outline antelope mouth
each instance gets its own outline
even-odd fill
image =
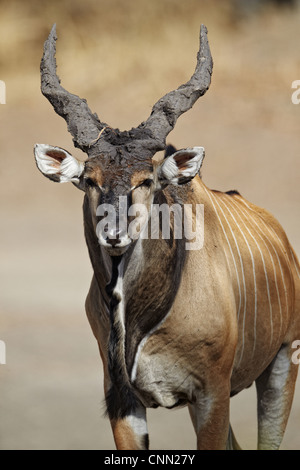
[[[110,238],[104,238],[102,235],[98,236],[98,240],[101,247],[106,250],[107,253],[111,256],[120,256],[124,254],[132,244],[133,240],[128,236],[125,237],[120,239],[118,238],[114,239]]]
[[[119,247],[118,245],[114,246],[108,244],[105,246],[102,245],[103,247],[107,252],[110,256],[120,256],[124,254],[128,249],[130,245],[129,243],[128,245]]]

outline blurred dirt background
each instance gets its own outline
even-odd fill
[[[0,337],[7,345],[7,364],[0,366],[0,449],[113,449],[114,445],[108,421],[103,416],[102,368],[96,344],[85,315],[84,304],[92,273],[84,240],[81,209],[83,194],[71,185],[56,185],[45,179],[36,169],[33,156],[33,145],[37,142],[62,146],[83,160],[85,156],[73,147],[66,125],[40,93],[39,66],[43,45],[53,23],[57,23],[58,40],[57,49],[58,73],[66,89],[87,99],[92,110],[113,127],[129,129],[148,117],[153,104],[164,94],[189,79],[195,68],[200,23],[207,24],[214,63],[212,84],[208,93],[187,113],[180,118],[168,140],[179,148],[200,145],[207,149],[202,172],[205,183],[216,190],[238,189],[247,199],[270,210],[283,225],[296,251],[300,255],[300,187],[299,172],[300,142],[299,135],[300,105],[292,104],[292,82],[300,78],[300,8],[298,2],[223,0],[60,0],[42,1],[0,0],[0,79],[6,82],[6,104],[0,104],[0,225]],[[195,449],[195,437],[186,409],[173,411],[159,409],[148,412],[151,449]],[[232,399],[231,420],[240,444],[247,449],[254,449],[256,444],[256,419],[255,386]],[[299,383],[282,449],[300,449],[300,393]]]

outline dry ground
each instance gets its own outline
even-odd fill
[[[112,126],[129,129],[147,117],[154,102],[162,95],[188,79],[194,68],[200,22],[206,23],[215,64],[212,84],[208,93],[178,123],[169,140],[178,147],[202,145],[207,149],[202,178],[207,185],[216,189],[237,189],[251,201],[270,210],[283,225],[296,251],[300,256],[300,199],[299,168],[300,144],[299,135],[300,107],[291,103],[291,82],[300,78],[299,31],[300,11],[267,11],[247,19],[233,18],[226,2],[199,1],[133,2],[87,0],[83,11],[79,2],[0,2],[1,15],[0,36],[0,79],[5,80],[7,88],[7,104],[0,106],[0,199],[1,230],[0,235],[0,337],[7,345],[7,364],[0,367],[0,449],[113,449],[114,445],[108,421],[103,416],[102,370],[96,344],[84,314],[84,301],[92,274],[83,237],[81,208],[82,193],[70,185],[56,185],[44,179],[35,167],[32,149],[35,142],[51,143],[73,151],[65,123],[54,113],[39,91],[39,63],[43,42],[53,22],[57,21],[59,73],[66,88],[88,99],[90,107]],[[151,449],[191,449],[195,447],[195,439],[187,410],[167,411],[160,409],[148,412]],[[242,447],[253,449],[256,441],[255,418],[255,391],[253,387],[232,399],[232,423]],[[300,389],[298,384],[294,403],[282,449],[300,449]],[[85,158],[78,150],[73,150],[77,157]]]

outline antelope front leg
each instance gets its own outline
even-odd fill
[[[116,446],[117,450],[147,450],[149,446],[149,442],[145,407],[140,402],[134,412],[128,412],[124,418],[110,417],[110,421]],[[108,393],[111,386],[110,378],[108,372],[106,357],[102,352],[101,347],[99,342],[99,350],[103,362],[104,374],[104,387],[105,397]]]
[[[197,403],[188,406],[197,437],[197,450],[225,450],[228,436],[229,422],[229,406],[230,396],[229,387],[225,385],[224,390],[220,391],[218,395],[212,394],[199,399]]]
[[[129,411],[126,413],[122,412],[122,417],[125,413],[125,416],[121,418],[117,416],[120,415],[120,410],[115,409],[115,413],[111,413],[107,410],[109,416],[115,443],[117,450],[147,450],[149,447],[149,441],[146,416],[146,408],[139,402],[133,411]],[[107,398],[111,384],[106,367],[104,367],[105,372],[104,377],[104,389],[106,397]]]
[[[141,404],[135,412],[129,414],[125,417],[121,419],[112,419],[111,424],[115,442],[117,450],[147,450],[149,447],[149,442],[147,426],[146,415],[146,410]]]

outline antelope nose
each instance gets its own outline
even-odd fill
[[[120,230],[115,229],[111,229],[107,234],[106,242],[110,244],[113,247],[117,246],[116,245],[121,243],[120,236],[122,235],[122,231]]]

